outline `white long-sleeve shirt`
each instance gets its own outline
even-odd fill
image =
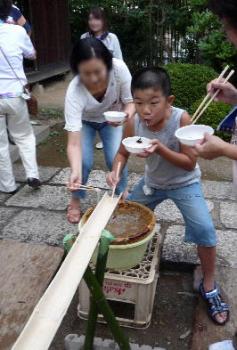
[[[113,33],[111,33],[109,32],[107,36],[103,39],[101,40],[99,36],[98,39],[100,39],[105,45],[111,53],[113,56],[113,57],[118,59],[123,60],[123,57],[119,41],[118,37]],[[83,39],[91,37],[90,33],[88,32],[86,33],[84,33],[81,37],[81,39]]]

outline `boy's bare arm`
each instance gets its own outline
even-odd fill
[[[116,171],[116,170],[118,167],[118,163],[121,163],[121,173],[126,164],[130,155],[129,151],[128,153],[127,151],[121,141],[120,147],[114,160],[113,165],[112,171]],[[126,139],[125,138],[134,136],[134,118],[129,118],[125,125],[122,139]]]
[[[187,146],[181,145],[180,152],[177,152],[173,151],[164,145],[158,140],[154,140],[152,143],[154,146],[147,152],[151,153],[155,152],[165,159],[171,163],[176,166],[184,169],[188,171],[192,171],[195,168],[196,164],[197,158],[195,154],[196,153],[192,148]],[[182,116],[180,126],[181,124],[181,127],[191,124],[191,119],[189,115],[185,112]]]

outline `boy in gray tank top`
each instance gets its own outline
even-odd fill
[[[145,137],[151,139],[151,147],[138,155],[146,160],[144,176],[135,187],[132,193],[128,195],[127,199],[141,203],[154,210],[157,205],[167,199],[172,200],[182,213],[186,225],[185,234],[185,241],[195,243],[201,263],[204,277],[200,285],[200,292],[208,307],[208,314],[217,325],[223,325],[229,320],[229,307],[223,300],[214,279],[216,255],[216,232],[203,195],[200,182],[201,173],[197,161],[194,150],[187,146],[181,145],[175,136],[175,130],[191,123],[188,113],[181,109],[173,107],[174,97],[171,93],[170,79],[166,71],[162,68],[150,69],[145,68],[134,75],[132,82],[132,91],[137,114],[133,119],[127,122],[124,132],[124,138],[134,136]],[[113,171],[107,175],[107,181],[110,186],[116,186],[120,180],[116,176],[116,170],[121,162],[121,171],[126,164],[130,154],[129,154],[122,143],[113,164]]]

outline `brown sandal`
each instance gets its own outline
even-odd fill
[[[80,220],[81,216],[81,214],[80,207],[74,205],[73,201],[71,201],[67,208],[67,219],[69,223],[74,224],[78,224]]]

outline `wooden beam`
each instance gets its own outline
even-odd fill
[[[82,229],[81,232],[54,279],[35,308],[30,318],[18,339],[11,350],[47,350],[49,347],[70,305],[72,299],[84,274],[100,238],[102,230],[105,228],[121,197],[113,198],[106,193],[103,197]]]

